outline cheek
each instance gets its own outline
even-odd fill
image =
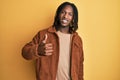
[[[73,18],[72,17],[68,19],[70,19],[70,22],[72,22]]]
[[[70,20],[72,21],[73,17],[74,16],[70,16]]]
[[[61,19],[65,16],[62,14],[60,14],[59,17]]]
[[[72,22],[73,19],[73,16],[69,16],[69,18]]]
[[[59,14],[59,20],[63,19],[62,18],[61,14],[60,16]]]

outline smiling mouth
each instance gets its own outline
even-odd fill
[[[67,23],[69,21],[66,20],[62,20],[63,23]]]

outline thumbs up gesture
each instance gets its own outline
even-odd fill
[[[43,55],[47,56],[52,55],[53,51],[53,44],[51,43],[46,43],[48,38],[48,36],[49,35],[45,34],[45,37],[41,44],[38,46],[38,53],[39,55]]]

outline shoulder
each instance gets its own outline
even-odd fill
[[[38,37],[39,39],[43,38],[46,33],[47,33],[49,28],[44,29],[40,30],[36,33],[35,37]]]
[[[46,28],[38,31],[37,35],[40,39],[44,38],[45,35],[48,34],[46,35],[50,35],[55,32],[56,32],[55,28],[52,26],[48,27],[50,28]]]
[[[51,26],[50,27],[39,31],[41,33],[46,33],[47,32],[52,33],[56,32],[56,31],[55,27]]]
[[[43,33],[47,32],[49,28],[44,28],[46,29],[39,30],[38,34],[39,33]]]
[[[48,33],[48,31],[51,27],[47,28],[44,29],[40,30],[39,30],[37,34],[39,35],[43,35],[47,33]]]
[[[76,31],[73,35],[74,37],[74,41],[78,44],[82,46],[83,44],[82,38]]]
[[[75,35],[75,38],[79,41],[81,42],[82,41],[82,37],[76,32],[72,35]]]

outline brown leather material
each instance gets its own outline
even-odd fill
[[[23,47],[22,52],[23,57],[28,60],[36,59],[36,76],[37,80],[55,80],[56,78],[57,70],[59,59],[59,39],[56,33],[56,31],[54,27],[51,27],[49,28],[38,32],[31,42],[28,43]],[[77,33],[76,31],[75,33],[71,34],[73,35],[72,37],[71,50],[71,54],[70,69],[71,79],[74,80],[84,80],[83,77],[83,63],[84,59],[83,50],[83,46],[82,41],[80,37]],[[54,50],[52,55],[48,56],[46,56],[38,55],[38,45],[41,44],[42,40],[44,40],[44,37],[46,33],[48,36],[47,43],[52,43],[53,45],[53,50]]]

